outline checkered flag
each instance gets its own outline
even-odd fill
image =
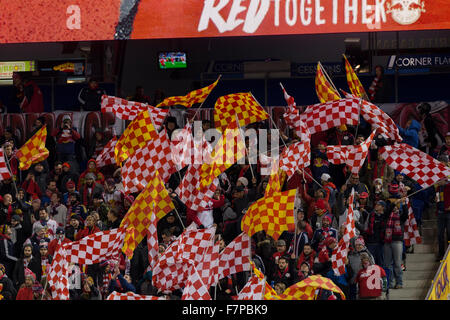
[[[115,157],[114,159],[115,154],[114,152],[115,146],[117,142],[117,138],[115,135],[104,147],[100,154],[98,155],[96,159],[97,167],[100,168],[109,165],[115,164]]]
[[[105,299],[108,300],[166,300],[165,297],[154,296],[150,295],[139,295],[134,293],[130,291],[129,292],[121,293],[114,291]]]
[[[359,122],[359,112],[360,98],[347,98],[309,106],[300,116],[300,120],[309,130],[311,135],[316,133],[325,131],[335,127],[338,127],[344,124],[351,125],[357,125]]]
[[[123,120],[128,120],[132,121],[143,111],[148,110],[152,116],[156,127],[159,128],[162,126],[166,117],[169,112],[169,109],[156,108],[147,104],[138,102],[130,101],[120,98],[112,96],[104,95],[103,94],[101,102],[101,112],[104,113],[110,112],[115,114],[116,117]]]
[[[215,285],[218,281],[219,263],[219,259],[220,253],[219,255],[220,248],[218,243],[206,248],[203,260],[196,267],[199,274],[206,286]]]
[[[350,239],[356,236],[354,214],[353,208],[354,192],[353,188],[349,198],[349,205],[347,217],[346,221],[345,226],[344,234],[340,240],[337,247],[333,250],[331,258],[332,266],[335,275],[341,275],[345,273],[345,260],[347,257],[348,251],[350,244]]]
[[[339,93],[335,90],[331,83],[329,82],[325,76],[321,63],[319,62],[317,66],[317,69],[315,81],[315,86],[317,95],[322,104],[329,101],[338,100],[340,99]]]
[[[157,230],[157,225],[158,219],[156,216],[156,214],[152,214],[150,218],[150,222],[149,227],[147,231],[147,239],[148,255],[149,265],[148,270],[153,270],[154,266],[156,263],[158,259],[159,253],[159,246]]]
[[[450,169],[440,162],[423,152],[407,144],[393,144],[395,145],[385,146],[379,150],[379,155],[386,160],[386,163],[395,170],[402,172],[409,177],[414,180],[424,188],[431,186],[440,181],[450,176]]]
[[[280,157],[280,168],[287,173],[290,178],[296,171],[296,170],[308,167],[310,165],[311,149],[309,140],[298,142],[292,144],[288,147],[284,149]]]
[[[237,300],[264,300],[265,283],[265,279],[260,279],[257,275],[253,275],[239,293],[238,296]]]
[[[209,288],[204,284],[195,267],[191,265],[190,274],[188,280],[181,299],[184,300],[212,300],[209,292]]]
[[[203,261],[203,259],[206,249],[214,245],[215,226],[207,229],[191,230],[186,230],[180,235],[177,255],[176,255],[175,259],[184,263],[190,263],[196,265]]]
[[[422,241],[414,215],[409,198],[406,198],[407,203],[408,207],[408,218],[405,223],[404,226],[404,241],[406,246],[409,246],[422,243]]]
[[[351,173],[358,174],[360,170],[363,165],[369,151],[369,148],[374,137],[376,133],[376,129],[364,142],[356,146],[352,145],[334,146],[327,146],[327,156],[330,162],[336,165],[343,164],[347,164],[350,168]]]
[[[172,155],[170,142],[166,130],[164,129],[153,139],[149,140],[145,146],[134,153],[123,165],[121,170],[122,178],[125,193],[135,193],[143,190],[153,177],[153,171],[157,170],[161,178],[164,182],[168,181],[172,173],[176,172],[175,164],[172,160]]]
[[[68,268],[69,266],[66,257],[66,252],[60,242],[58,244],[58,249],[56,252],[48,271],[48,284],[51,290],[53,300],[69,300],[69,273]]]
[[[228,245],[220,254],[219,261],[219,265],[218,280],[226,277],[229,275],[244,271],[248,271],[252,269],[251,268],[249,258],[251,254],[250,239],[248,235],[244,233],[242,233],[232,241]]]
[[[87,236],[78,241],[76,241],[61,245],[67,254],[67,262],[74,263],[81,265],[89,265],[97,263],[101,261],[118,259],[124,241],[125,235],[128,231],[123,228],[114,229],[105,231],[101,231]]]
[[[15,154],[20,163],[19,166],[20,170],[24,171],[30,168],[31,165],[42,161],[46,159],[49,155],[49,150],[45,146],[46,139],[47,135],[47,129],[45,125],[35,133],[21,148],[17,150]]]
[[[11,174],[7,166],[4,155],[3,148],[0,148],[0,180],[5,180],[11,178]]]

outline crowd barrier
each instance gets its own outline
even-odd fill
[[[450,286],[449,282],[450,274],[450,245],[447,249],[446,254],[440,266],[432,283],[432,285],[427,294],[426,300],[450,300]]]

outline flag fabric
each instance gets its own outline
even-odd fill
[[[353,69],[351,65],[347,59],[345,55],[344,56],[345,62],[346,76],[348,85],[353,95],[360,98],[368,98],[364,88],[361,83],[359,79]]]
[[[0,180],[6,180],[12,177],[11,173],[10,172],[6,163],[5,157],[4,155],[3,148],[0,148]]]
[[[237,300],[263,300],[264,297],[265,285],[266,282],[265,279],[260,279],[257,275],[253,275],[239,293],[238,296]]]
[[[266,187],[265,193],[264,197],[269,197],[274,193],[279,193],[281,192],[281,188],[279,170],[279,166],[278,161],[279,161],[278,157],[277,157],[272,160],[272,161],[270,178]]]
[[[153,171],[158,171],[159,175],[164,182],[167,182],[172,174],[176,171],[175,165],[172,159],[171,145],[165,128],[152,139],[148,141],[144,147],[136,151],[122,166],[121,172],[122,176],[122,181],[125,193],[135,193],[143,190],[153,177]]]
[[[344,233],[342,237],[339,241],[338,246],[333,250],[331,258],[332,266],[335,275],[341,275],[345,274],[345,259],[347,258],[348,250],[350,246],[350,239],[356,236],[355,222],[354,215],[353,207],[354,195],[354,190],[353,188],[349,198],[349,206],[346,220]]]
[[[214,244],[215,226],[207,229],[200,229],[186,230],[180,235],[177,255],[176,255],[175,259],[184,263],[197,265],[202,262],[206,250]]]
[[[241,225],[241,229],[250,236],[258,232],[263,230],[276,241],[283,231],[295,231],[294,212],[294,204],[296,193],[296,189],[292,189],[284,192],[273,193],[270,197],[264,197],[258,200],[249,207],[242,220]]]
[[[265,283],[264,292],[264,300],[280,300],[279,297],[273,288],[267,282],[263,273],[257,268],[253,262],[254,261],[250,261],[250,264],[253,269],[253,273],[254,273],[256,277]]]
[[[289,108],[293,108],[298,111],[299,110],[295,109],[296,105],[294,98],[289,95],[282,84],[280,82],[280,85],[282,89],[284,96],[284,97]]]
[[[190,274],[183,292],[181,300],[212,300],[209,292],[209,288],[204,284],[195,267],[192,264]]]
[[[380,130],[378,132],[385,135],[392,140],[400,143],[403,139],[400,134],[397,126],[391,117],[378,107],[372,103],[363,99],[359,99],[360,107],[360,114],[364,119],[366,121],[371,124],[371,128]],[[357,98],[357,97],[342,90],[341,90],[346,98],[351,99]]]
[[[288,147],[284,149],[280,157],[280,167],[290,178],[296,171],[296,170],[308,167],[310,164],[311,151],[310,140],[304,140],[302,141],[293,143]]]
[[[141,112],[145,111],[149,111],[153,118],[156,127],[159,128],[163,125],[165,119],[169,112],[169,109],[156,108],[145,103],[136,102],[112,96],[104,95],[103,94],[101,102],[101,112],[104,113],[109,112],[113,113],[118,118],[124,120],[134,120]]]
[[[359,113],[360,99],[356,98],[346,98],[335,101],[331,101],[326,103],[309,106],[304,112],[300,114],[300,120],[308,129],[311,135],[316,133],[325,131],[335,127],[338,127],[344,124],[349,125],[357,125],[359,122]]]
[[[150,218],[153,213],[159,219],[163,218],[166,214],[175,209],[173,202],[156,169],[153,173],[152,178],[143,191],[137,197],[123,219],[120,226],[123,227],[133,227],[135,230],[135,241],[124,243],[122,250],[124,253],[128,251],[133,252],[135,248],[143,239],[146,235],[150,224]]]
[[[110,165],[116,164],[115,159],[115,151],[114,153],[116,142],[117,144],[117,138],[118,137],[114,136],[113,137],[104,147],[100,154],[97,156],[96,161],[97,167],[100,168],[105,166]]]
[[[189,208],[194,211],[202,211],[207,210],[211,208],[212,204],[211,200],[213,196],[215,191],[219,184],[219,181],[216,177],[208,187],[204,187],[201,181],[202,169],[202,164],[194,164],[189,166],[180,184],[177,188],[175,192],[179,195],[180,200]]]
[[[234,93],[236,94],[231,94],[220,97],[216,102],[214,109],[214,119],[215,127],[218,131],[223,132],[225,131],[229,124],[235,121],[235,116],[237,116],[239,122],[239,126],[243,127],[249,124],[265,120],[269,118],[269,116],[266,112],[255,99],[251,93]]]
[[[153,269],[158,259],[159,255],[159,243],[158,239],[157,226],[158,220],[156,216],[156,214],[152,214],[150,218],[150,222],[149,226],[147,230],[147,238],[148,258],[149,264],[148,271]]]
[[[48,285],[51,290],[53,300],[70,300],[69,289],[69,283],[68,279],[69,273],[68,268],[69,266],[66,257],[66,252],[60,242],[58,244],[58,248],[53,258],[52,262],[48,271]]]
[[[406,221],[404,225],[404,238],[405,246],[409,246],[422,243],[422,239],[419,232],[416,220],[414,216],[414,215],[409,198],[406,198],[407,203],[408,207],[408,218]]]
[[[120,293],[116,291],[114,291],[105,299],[108,300],[166,300],[165,297],[154,296],[150,295],[142,295],[136,294],[130,291],[124,293]]]
[[[219,259],[220,253],[219,255],[220,247],[218,242],[213,245],[208,247],[205,251],[203,261],[198,264],[196,268],[204,284],[209,287],[209,286],[214,285],[218,282],[219,266]]]
[[[19,168],[23,171],[29,169],[31,165],[40,162],[44,160],[49,156],[49,152],[45,145],[47,134],[47,129],[45,125],[35,133],[21,148],[17,150],[16,155],[20,163]]]
[[[399,144],[397,143],[393,145],[383,147],[379,150],[379,154],[386,162],[392,168],[403,173],[418,183],[424,188],[426,188],[433,185],[439,181],[444,179],[450,176],[450,169],[440,162],[423,152],[407,144]]]
[[[352,174],[358,174],[366,159],[372,141],[376,133],[376,130],[371,133],[371,134],[364,142],[359,145],[340,145],[342,146],[335,145],[327,146],[327,156],[330,162],[331,163],[337,165],[346,163],[349,167]]]
[[[156,106],[157,107],[167,106],[182,105],[188,108],[195,104],[204,102],[211,92],[216,86],[219,80],[218,78],[215,82],[208,86],[197,90],[192,91],[184,96],[175,96],[164,99],[163,101]]]
[[[251,254],[250,238],[247,234],[243,233],[236,237],[233,241],[228,244],[224,250],[220,253],[219,262],[218,280],[239,272],[248,271],[251,269],[249,258]]]
[[[121,165],[123,161],[124,161],[135,154],[135,152],[146,145],[147,141],[154,139],[158,137],[157,132],[152,122],[151,116],[148,110],[147,110],[140,113],[128,126],[125,130],[122,135],[117,142],[115,148],[115,160],[118,165]]]
[[[331,280],[325,277],[318,275],[312,275],[301,281],[287,288],[283,294],[279,296],[281,300],[314,300],[315,294],[316,289],[322,289],[334,292],[340,294],[343,300],[346,299],[345,295],[339,287]]]
[[[69,263],[73,263],[81,265],[89,265],[98,263],[104,260],[118,260],[120,254],[120,250],[124,241],[125,236],[128,231],[123,228],[118,228],[105,231],[101,231],[87,236],[78,241],[68,243],[61,245],[66,252],[67,256],[67,260]]]
[[[315,87],[317,95],[321,103],[337,100],[341,99],[339,94],[334,88],[330,82],[329,82],[325,76],[324,72],[322,69],[320,62],[319,62],[317,66],[317,70],[315,80]]]

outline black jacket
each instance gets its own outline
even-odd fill
[[[100,109],[101,103],[101,99],[102,95],[107,93],[102,89],[98,88],[94,89],[88,88],[90,87],[84,87],[80,92],[78,98],[79,101],[82,105],[84,110],[87,111],[99,111]]]
[[[21,285],[25,282],[25,270],[23,262],[23,257],[20,258],[16,263],[13,273],[13,275],[12,279],[16,289],[19,289]],[[41,268],[40,257],[33,256],[27,267],[29,269],[36,275],[36,281],[40,282],[41,278],[42,270]]]
[[[5,275],[1,278],[0,279],[0,286],[2,286],[1,295],[3,296],[3,300],[15,300],[16,294],[17,296],[17,291],[14,287],[13,282]]]

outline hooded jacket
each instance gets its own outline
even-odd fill
[[[421,124],[417,121],[416,120],[412,120],[411,125],[407,128],[404,129],[399,126],[398,127],[400,135],[404,138],[403,143],[405,143],[415,148],[419,148],[419,132],[421,128]]]

